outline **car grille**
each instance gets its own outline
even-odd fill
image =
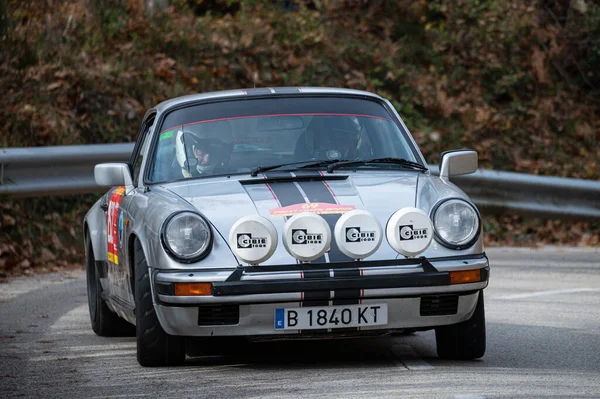
[[[442,295],[438,296],[425,296],[421,297],[420,308],[420,315],[423,316],[451,315],[457,313],[458,303],[458,295]]]
[[[217,305],[215,306],[200,306],[198,314],[198,326],[221,325],[235,325],[239,323],[239,305]]]

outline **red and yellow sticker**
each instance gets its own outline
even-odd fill
[[[307,203],[290,205],[285,207],[276,208],[269,211],[272,216],[292,216],[304,212],[310,212],[318,214],[343,214],[355,209],[355,206],[317,202]]]
[[[120,226],[119,225],[119,211],[120,203],[125,192],[125,187],[121,186],[115,189],[112,193],[109,200],[107,214],[107,229],[108,257],[108,261],[118,265],[119,260],[118,257],[119,235]]]

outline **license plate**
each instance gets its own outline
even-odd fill
[[[386,325],[388,322],[387,304],[380,304],[348,305],[317,307],[279,308],[275,308],[275,330],[293,330],[328,329],[354,327],[366,327],[378,325]]]

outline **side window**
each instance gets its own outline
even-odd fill
[[[149,119],[145,121],[139,134],[134,150],[130,164],[132,168],[132,175],[134,183],[134,186],[137,186],[140,178],[140,174],[141,168],[146,151],[149,143],[149,139],[150,135],[148,134],[153,124],[154,119]]]

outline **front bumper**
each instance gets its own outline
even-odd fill
[[[153,274],[153,290],[156,312],[163,328],[169,334],[191,336],[220,336],[302,334],[302,332],[274,331],[274,313],[276,308],[285,307],[388,303],[388,324],[384,326],[362,327],[361,330],[395,330],[409,328],[425,328],[458,323],[469,318],[475,309],[479,291],[487,287],[489,274],[489,263],[485,254],[458,257],[403,259],[380,261],[253,267],[240,267],[236,269],[175,272],[156,270]],[[174,296],[174,284],[184,282],[211,282],[213,286],[212,295],[204,296]],[[480,269],[480,281],[461,284],[451,284],[450,271]],[[452,301],[452,307],[441,313],[424,310],[424,303]],[[215,325],[207,325],[203,317],[214,320]],[[226,320],[219,319],[216,314],[227,314]]]

